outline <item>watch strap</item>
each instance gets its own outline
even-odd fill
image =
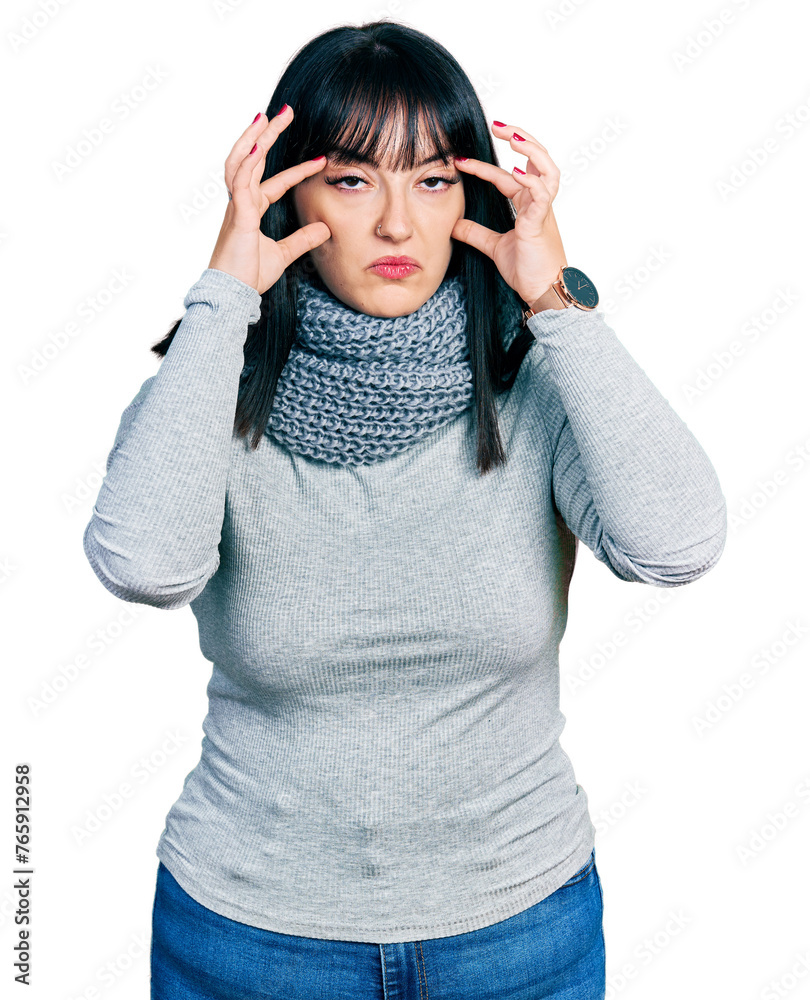
[[[550,288],[554,290],[557,296],[560,300],[564,308],[569,308],[576,303],[567,293],[562,281],[563,264],[560,268],[557,280],[552,283]],[[539,298],[532,303],[527,305],[523,312],[525,325],[529,318],[538,312],[533,308],[539,300]]]

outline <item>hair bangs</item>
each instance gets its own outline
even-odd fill
[[[412,90],[398,91],[389,87],[357,89],[355,85],[346,95],[334,95],[335,107],[329,109],[322,122],[312,121],[313,132],[321,136],[321,148],[334,166],[347,166],[353,163],[367,164],[377,170],[384,164],[395,170],[412,170],[429,163],[440,160],[447,164],[456,151],[449,140],[437,109],[426,95],[415,94]]]

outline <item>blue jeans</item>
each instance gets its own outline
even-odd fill
[[[554,893],[522,912],[490,926],[459,935],[404,943],[380,944],[320,939],[277,933],[229,919],[200,904],[183,890],[163,863],[159,862],[152,919],[151,968],[151,1000],[336,1000],[549,1000],[604,1000],[606,979],[602,889],[593,850],[588,862]]]

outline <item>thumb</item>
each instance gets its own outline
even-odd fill
[[[313,222],[302,227],[283,239],[278,241],[277,245],[283,252],[285,259],[285,266],[305,253],[322,244],[332,236],[331,231],[324,222]]]
[[[490,259],[494,259],[495,249],[501,235],[478,223],[466,218],[462,218],[457,220],[451,233],[452,237],[470,245],[487,255]]]

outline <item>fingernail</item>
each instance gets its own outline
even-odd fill
[[[257,114],[253,120],[252,124],[254,124],[258,121],[261,116],[261,112]]]
[[[253,154],[256,150],[257,148],[257,144],[254,144],[253,148],[251,150],[249,155]]]
[[[527,173],[518,167],[514,167],[513,170],[516,171],[521,174],[524,174]]]
[[[512,138],[519,141],[526,141],[525,138],[514,132]]]
[[[323,153],[322,155],[312,158],[311,157],[312,161],[321,160],[319,159],[325,158],[325,155]]]
[[[505,123],[493,120],[493,124],[500,127],[505,127]]]
[[[285,103],[276,116],[277,117],[284,113],[288,106],[286,103]]]
[[[457,161],[459,161],[463,162],[468,160],[468,158],[466,157],[456,156],[453,158]]]

